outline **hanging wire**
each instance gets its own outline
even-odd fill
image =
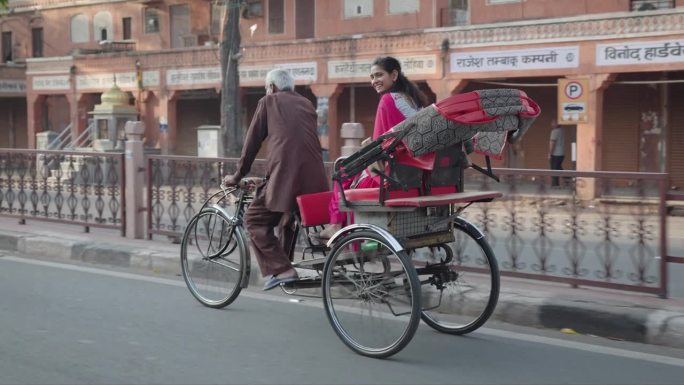
[[[472,79],[471,82],[483,83],[484,84],[496,85],[514,87],[524,86],[525,87],[556,87],[558,83],[525,83],[505,82],[478,80]]]
[[[684,83],[684,79],[673,79],[671,80],[661,80],[629,81],[615,81],[611,83],[616,84],[632,84],[636,85],[643,84],[667,84],[680,83]]]
[[[470,81],[478,83],[502,86],[513,87],[557,87],[557,83],[525,83],[507,82],[491,81],[471,79]],[[671,84],[684,83],[684,79],[673,79],[671,80],[654,80],[632,81],[614,81],[610,83],[612,84],[639,85],[662,84]]]

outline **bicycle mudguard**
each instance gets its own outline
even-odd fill
[[[470,235],[475,239],[479,240],[485,237],[485,234],[477,227],[467,220],[461,217],[456,217],[453,221],[453,225],[464,231]]]

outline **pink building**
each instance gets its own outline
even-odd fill
[[[586,120],[569,126],[568,155],[572,141],[576,144],[576,165],[567,155],[565,169],[670,172],[672,188],[684,189],[684,103],[684,0],[265,0],[248,0],[241,21],[243,54],[240,65],[244,125],[248,124],[258,99],[264,94],[263,77],[274,66],[291,69],[300,91],[326,113],[321,126],[322,140],[332,160],[340,154],[340,124],[349,121],[361,122],[370,134],[378,97],[368,85],[368,65],[377,55],[394,55],[402,61],[405,73],[434,99],[480,88],[507,87],[521,88],[541,104],[543,112],[520,148],[511,149],[504,163],[496,166],[546,168],[550,119],[560,117],[558,79],[586,80]],[[37,132],[70,129],[73,137],[87,129],[89,113],[116,78],[117,86],[129,93],[146,127],[146,145],[181,155],[196,155],[196,127],[220,122],[220,70],[217,43],[220,39],[222,9],[212,1],[141,0],[137,1],[10,1],[10,9],[0,16],[2,55],[0,62],[0,147],[35,147]],[[168,122],[168,131],[160,130],[160,122]]]

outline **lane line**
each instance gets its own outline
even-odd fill
[[[647,353],[633,351],[610,347],[535,335],[484,327],[477,330],[474,334],[478,334],[546,345],[614,356],[675,366],[684,367],[684,359]],[[130,273],[111,271],[97,268],[80,266],[32,259],[13,256],[1,256],[0,261],[7,261],[80,272],[160,284],[179,287],[186,287],[184,281],[142,275]],[[253,299],[264,300],[281,303],[287,303],[316,308],[323,309],[322,301],[303,300],[298,302],[289,297],[280,297],[273,295],[243,290],[240,295]]]

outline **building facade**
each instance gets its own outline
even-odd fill
[[[564,168],[582,170],[669,172],[671,188],[684,189],[684,52],[684,0],[247,0],[241,19],[242,55],[240,62],[243,120],[245,127],[264,92],[263,76],[274,67],[288,68],[296,79],[297,89],[318,107],[321,140],[331,160],[340,155],[342,122],[361,122],[370,136],[378,97],[369,85],[369,63],[379,55],[391,55],[401,59],[405,73],[434,101],[456,93],[486,88],[511,87],[522,89],[540,104],[543,112],[521,145],[508,148],[506,157],[495,166],[548,169],[548,144],[551,120],[560,116],[558,79],[575,79],[584,83],[586,121],[566,126],[567,147]],[[219,124],[221,78],[219,53],[223,8],[220,1],[141,0],[137,1],[12,1],[0,19],[3,58],[0,67],[0,147],[35,147],[37,132],[69,130],[74,138],[88,128],[88,114],[114,82],[129,95],[146,127],[145,144],[171,154],[197,155],[197,126]]]

